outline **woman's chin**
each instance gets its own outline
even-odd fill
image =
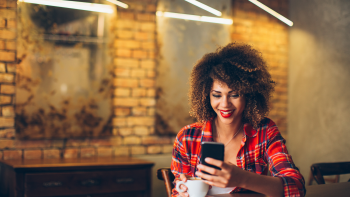
[[[234,123],[237,118],[237,115],[236,117],[233,113],[230,117],[226,117],[220,116],[219,121],[224,124],[230,124]]]
[[[220,117],[219,121],[224,124],[230,124],[234,122],[234,119],[232,117],[228,118]]]

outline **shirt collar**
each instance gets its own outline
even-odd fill
[[[249,123],[245,123],[243,128],[246,136],[251,137],[256,137],[257,133],[257,130],[253,128],[253,126]]]
[[[204,121],[202,131],[201,142],[208,141],[213,141],[212,130],[212,120],[209,120],[205,122]]]

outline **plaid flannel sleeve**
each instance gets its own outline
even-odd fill
[[[284,192],[284,196],[289,197],[303,197],[306,192],[305,186],[305,182],[303,177],[296,166],[294,164],[292,160],[291,155],[289,155],[286,147],[284,138],[281,135],[276,126],[272,126],[267,134],[269,139],[267,147],[267,151],[266,151],[269,163],[269,169],[273,176],[281,178],[282,183],[283,181]]]
[[[171,166],[171,170],[175,177],[175,180],[179,180],[180,174],[189,174],[190,172],[190,161],[188,161],[187,152],[186,148],[184,145],[187,143],[183,140],[185,140],[185,136],[184,134],[185,128],[183,128],[178,134],[175,140],[173,150]],[[172,195],[173,197],[178,196],[178,193],[175,188],[172,191]],[[173,184],[175,185],[175,181]]]

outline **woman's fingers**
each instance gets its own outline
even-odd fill
[[[180,184],[180,189],[185,192],[181,192],[179,191],[177,192],[181,195],[180,196],[184,197],[188,197],[187,188],[186,186],[182,184],[181,186]],[[177,182],[176,184],[178,184]]]
[[[214,180],[215,177],[211,175],[207,174],[206,174],[202,172],[197,171],[196,174],[197,176],[205,180],[211,181],[215,181]]]
[[[196,174],[197,176],[202,178],[204,180],[210,182],[216,182],[225,183],[225,182],[222,176],[219,176],[208,174],[201,172],[197,171]]]
[[[218,171],[220,171],[214,168],[202,165],[200,165],[202,166],[197,168],[201,171],[202,171],[206,172],[212,175],[218,175]]]
[[[202,172],[196,171],[196,175],[207,181],[206,183],[214,186],[221,187],[226,187],[233,186],[237,185],[237,179],[235,178],[233,179],[232,177],[240,177],[238,176],[239,170],[240,168],[230,163],[226,163],[222,161],[211,158],[207,158],[205,159],[206,163],[222,168],[219,170],[212,167],[206,166],[202,164],[200,164],[196,167]],[[209,173],[210,174],[203,173],[202,171]]]
[[[205,162],[207,162],[209,164],[216,166],[220,168],[224,168],[225,167],[225,163],[223,161],[214,159],[212,158],[207,157],[206,159],[205,157]]]
[[[180,184],[180,189],[184,191],[185,192],[182,192],[178,191],[181,197],[189,197],[189,194],[187,192],[187,188],[186,186],[182,184],[181,186]],[[184,174],[180,174],[180,180],[184,182],[187,182],[187,178]],[[179,181],[176,181],[176,183],[177,185]]]
[[[182,184],[180,187],[180,189],[184,191],[185,193],[187,191],[187,187],[186,186]]]
[[[200,164],[196,167],[201,171],[204,171],[212,175],[220,175],[218,174],[222,171],[205,165]],[[222,166],[222,164],[219,165]],[[217,161],[219,161],[218,159]]]
[[[187,180],[187,177],[183,174],[180,174],[180,180],[184,182],[188,181]]]
[[[215,182],[203,180],[203,182],[211,186],[214,186],[223,188],[227,187],[222,183],[218,182]]]
[[[181,193],[179,191],[179,195],[182,197],[189,197],[189,194],[187,192]]]

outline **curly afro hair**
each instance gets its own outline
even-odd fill
[[[190,77],[190,88],[189,92],[190,112],[191,116],[202,122],[209,120],[216,116],[215,112],[212,108],[210,102],[210,93],[214,80],[226,83],[228,87],[238,92],[239,95],[243,95],[246,100],[246,105],[243,114],[242,121],[245,123],[250,123],[255,129],[261,121],[269,113],[269,101],[274,88],[274,84],[269,73],[265,62],[262,58],[260,52],[245,44],[230,43],[226,46],[218,48],[215,52],[204,55],[195,65],[192,70]]]

